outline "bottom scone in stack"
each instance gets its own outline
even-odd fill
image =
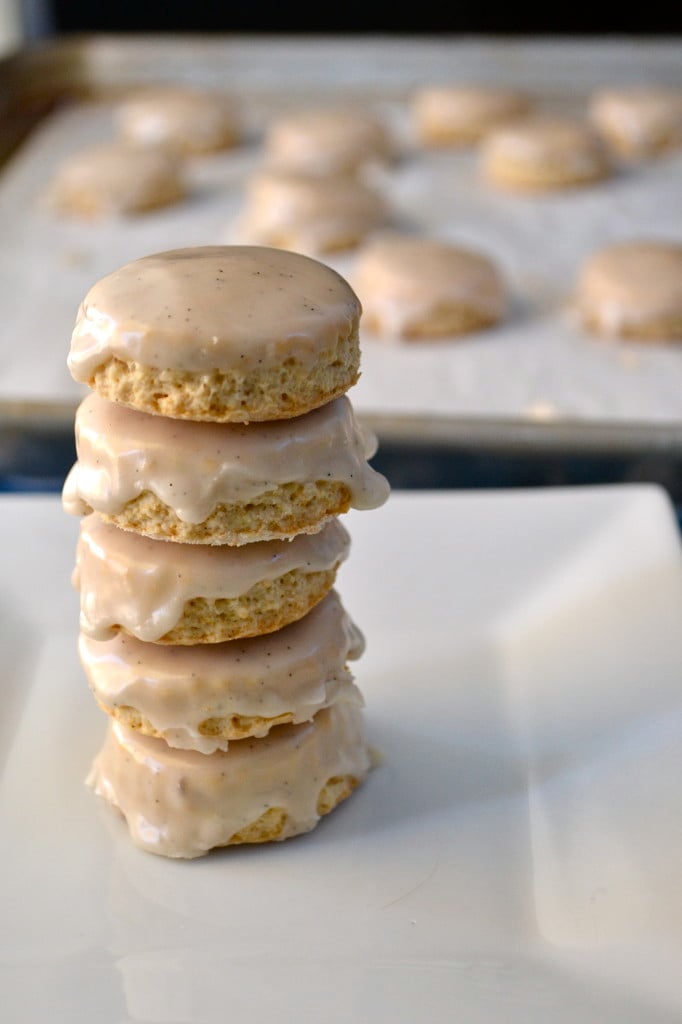
[[[80,593],[80,658],[95,700],[110,717],[105,740],[93,762],[87,783],[123,815],[134,844],[167,857],[193,858],[226,845],[280,840],[309,831],[365,779],[371,764],[360,693],[348,664],[362,655],[365,638],[348,615],[335,588],[337,572],[349,554],[350,538],[340,518],[347,510],[378,508],[389,496],[388,482],[369,465],[377,440],[357,420],[346,392],[358,379],[360,304],[350,285],[331,268],[306,256],[268,247],[228,246],[177,250],[137,259],[97,282],[82,301],[67,362],[73,377],[92,389],[76,411],[76,460],[62,490],[64,510],[81,518],[73,580]]]

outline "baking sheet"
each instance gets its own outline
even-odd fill
[[[532,87],[544,108],[583,111],[589,90],[601,84],[650,78],[674,83],[680,67],[675,43],[624,40],[609,43],[544,41],[352,40],[239,40],[204,42],[106,41],[89,51],[91,80],[120,88],[133,81],[175,78],[239,90],[250,129],[248,142],[234,151],[191,162],[192,198],[182,205],[136,218],[87,224],[60,219],[42,201],[59,161],[83,146],[112,136],[111,103],[76,103],[49,114],[7,164],[0,178],[0,215],[5,243],[0,254],[1,349],[0,404],[71,410],[84,392],[66,371],[66,356],[78,302],[96,279],[130,259],[167,248],[231,241],[247,177],[261,161],[260,134],[269,117],[284,107],[344,97],[353,102],[376,102],[405,144],[405,160],[381,180],[401,225],[483,249],[498,260],[509,282],[513,299],[512,314],[497,328],[464,338],[412,344],[364,335],[362,377],[350,396],[359,412],[389,418],[420,420],[426,424],[466,424],[473,439],[478,428],[498,423],[535,427],[526,437],[532,442],[548,426],[587,428],[610,425],[682,431],[682,357],[679,346],[601,340],[581,330],[572,312],[572,288],[581,262],[595,247],[615,239],[645,235],[679,240],[682,236],[682,151],[621,174],[609,182],[539,198],[501,195],[478,179],[475,152],[424,153],[412,147],[406,100],[415,84],[457,77]],[[350,277],[354,257],[352,253],[326,260]]]
[[[57,496],[0,496],[0,645],[4,653],[0,759],[0,872],[3,882],[0,976],[4,1015],[12,1024],[145,1021],[203,1024],[232,1014],[256,1020],[450,1024],[454,1017],[473,1024],[676,1024],[682,1011],[680,846],[682,610],[682,555],[677,527],[667,497],[656,487],[601,487],[479,494],[450,492],[394,494],[381,509],[347,514],[352,553],[338,575],[338,591],[368,642],[353,671],[365,698],[368,733],[382,760],[363,786],[309,835],[261,848],[231,848],[191,862],[168,861],[133,847],[122,822],[86,788],[83,781],[107,721],[90,694],[76,655],[78,597],[69,584],[79,523],[63,513]]]

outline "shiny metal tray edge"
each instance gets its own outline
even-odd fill
[[[573,420],[523,421],[517,419],[416,414],[399,416],[362,410],[357,413],[358,419],[375,433],[382,443],[418,449],[432,447],[468,450],[474,447],[497,452],[525,452],[532,448],[539,456],[561,451],[585,454],[626,455],[633,452],[666,453],[682,458],[682,424],[674,423],[653,424],[612,422],[590,423]],[[60,433],[72,430],[78,402],[13,401],[0,401],[0,434],[9,432]]]

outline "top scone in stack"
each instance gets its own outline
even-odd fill
[[[280,840],[310,830],[363,780],[371,767],[360,694],[347,664],[362,654],[365,638],[346,613],[334,585],[338,568],[349,554],[350,538],[339,517],[350,508],[375,509],[388,498],[388,482],[369,465],[377,440],[357,422],[346,392],[358,380],[360,303],[348,283],[328,266],[302,255],[263,246],[220,246],[175,250],[138,259],[96,282],[81,304],[67,360],[71,374],[92,389],[76,411],[76,460],[61,495],[66,512],[82,516],[73,579],[80,593],[80,658],[98,705],[110,716],[105,742],[92,763],[88,784],[123,815],[134,844],[163,856],[192,858],[229,844]]]

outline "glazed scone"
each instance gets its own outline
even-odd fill
[[[482,139],[490,130],[529,113],[534,105],[530,95],[519,89],[471,84],[445,83],[441,84],[424,85],[415,90],[410,99],[409,110],[414,137],[420,144],[431,147],[470,146]]]
[[[171,746],[197,750],[205,754],[227,749],[229,742],[250,737],[261,738],[277,725],[308,721],[322,709],[342,700],[362,705],[363,700],[347,664],[359,658],[364,650],[364,637],[343,608],[337,591],[332,591],[303,618],[272,633],[241,640],[183,646],[146,643],[123,633],[103,641],[79,635],[79,655],[89,686],[100,708],[123,724],[164,740]]]
[[[642,159],[659,155],[682,145],[682,90],[653,85],[638,85],[598,89],[589,99],[589,114],[591,121],[610,146],[620,157]]]
[[[369,168],[390,166],[397,158],[398,153],[396,143],[386,121],[375,111],[367,107],[332,103],[280,113],[266,127],[263,140],[264,158],[267,164],[283,169],[325,174],[362,172]]]
[[[483,178],[494,185],[514,190],[541,191],[586,185],[607,178],[613,170],[606,146],[601,138],[588,122],[564,117],[535,116],[518,120],[511,124],[492,130],[480,144],[480,165]]]
[[[127,264],[96,282],[80,304],[67,361],[71,375],[103,396],[149,413],[187,419],[242,423],[295,417],[318,407],[346,392],[359,379],[359,300],[345,279],[329,266],[303,254],[262,246],[229,245],[186,248],[143,257]]]
[[[185,198],[188,190],[181,165],[175,157],[167,153],[121,142],[110,142],[95,145],[76,152],[66,159],[57,169],[46,194],[47,204],[61,214],[84,219],[97,219],[120,216],[138,215],[177,203]]]
[[[413,339],[431,339],[479,331],[495,324],[506,314],[507,290],[504,278],[496,262],[485,254],[438,239],[411,235],[389,234],[371,240],[360,250],[349,277],[363,305],[363,326],[367,331],[380,336]]]
[[[86,784],[123,816],[134,845],[165,857],[193,859],[216,848],[239,844],[279,841],[308,832],[366,779],[372,767],[362,709],[353,703],[341,702],[317,713],[311,721],[296,725],[280,725],[260,740],[245,739],[231,744],[228,750],[207,754],[175,748],[111,720],[104,743],[93,761]]]
[[[264,168],[252,175],[246,184],[243,206],[238,215],[234,228],[236,240],[242,243],[267,245],[297,251],[313,257],[352,249],[375,230],[389,223],[391,218],[390,206],[381,190],[361,178],[345,174],[319,174],[306,171]]]
[[[79,404],[75,419],[76,460],[62,488],[62,506],[68,514],[83,515],[95,510],[106,520],[149,537],[186,543],[239,545],[256,541],[289,538],[297,534],[316,532],[330,519],[351,509],[376,509],[388,499],[389,482],[367,462],[377,452],[377,436],[358,421],[348,397],[344,395],[305,415],[287,420],[247,424],[194,422],[144,414],[91,393]]]
[[[144,146],[161,147],[185,156],[193,156],[214,153],[236,146],[242,140],[244,129],[240,106],[234,97],[217,90],[197,88],[186,85],[168,85],[141,89],[121,100],[114,114],[115,129],[122,139]]]
[[[583,323],[590,330],[602,335],[618,336],[647,341],[682,339],[682,244],[663,240],[628,240],[607,245],[590,256],[580,270],[577,288],[577,307]]]
[[[304,616],[333,588],[338,568],[349,554],[350,538],[339,519],[332,519],[316,534],[299,534],[291,540],[255,542],[237,547],[174,543],[151,539],[107,523],[95,512],[81,519],[72,582],[80,597],[80,630],[92,639],[105,640],[122,630],[143,641],[174,644],[214,643],[273,632]]]

